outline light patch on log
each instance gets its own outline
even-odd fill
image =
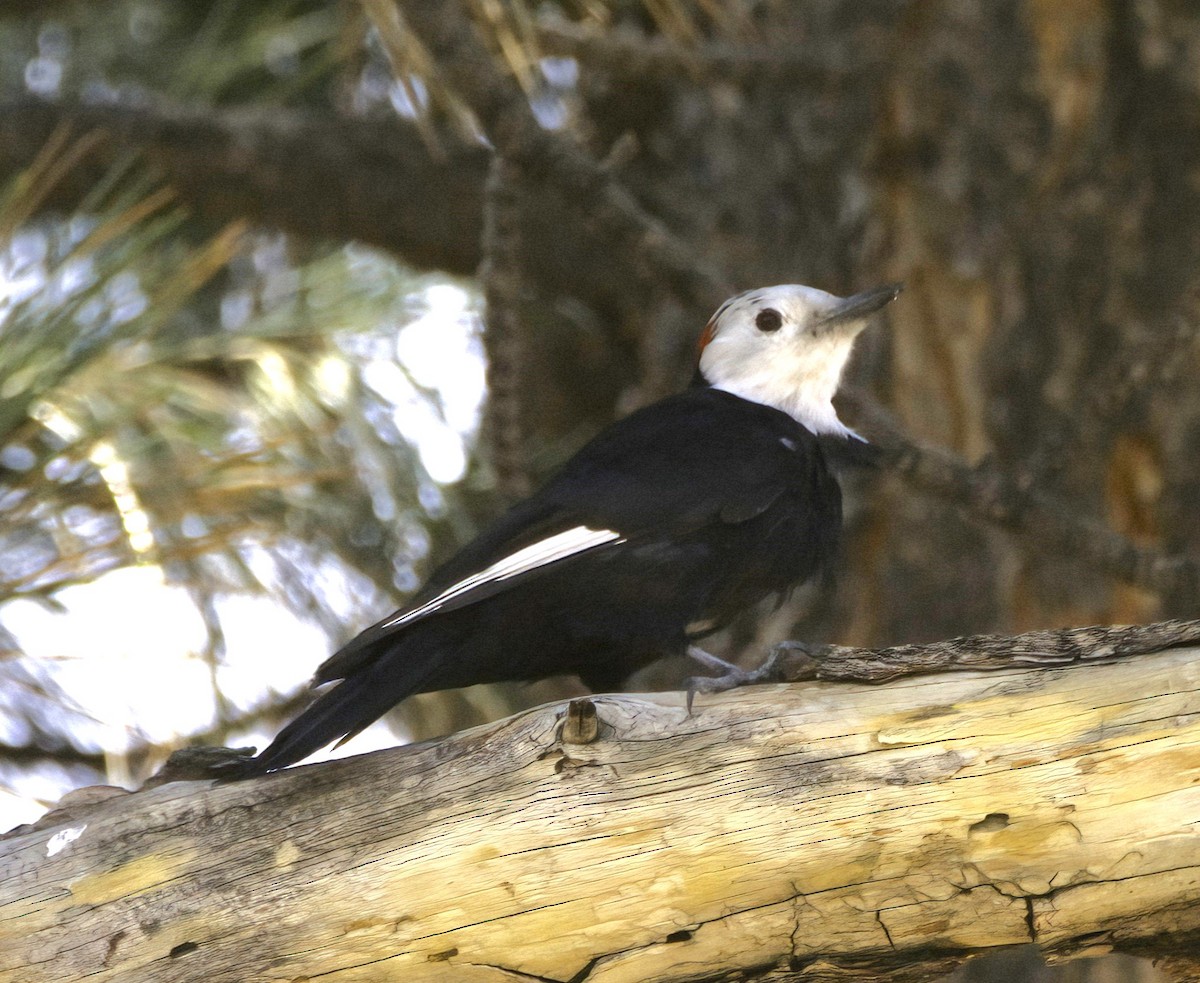
[[[48,857],[52,857],[66,848],[73,842],[79,838],[88,826],[84,824],[77,827],[69,827],[58,831],[48,841],[46,851]]]
[[[93,869],[68,884],[69,891],[78,904],[101,905],[119,899],[128,899],[158,889],[178,876],[186,874],[194,868],[197,858],[194,850],[185,849],[168,856],[154,854],[138,857],[110,869]]]

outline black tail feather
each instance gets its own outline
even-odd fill
[[[403,653],[393,650],[374,664],[341,681],[318,698],[279,733],[269,746],[239,769],[239,777],[248,777],[274,771],[295,763],[331,743],[350,739],[371,724],[404,698],[416,692],[435,670],[440,660],[423,660],[409,652]]]

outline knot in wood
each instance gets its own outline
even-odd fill
[[[594,702],[587,698],[572,699],[568,705],[562,728],[561,737],[563,743],[579,745],[593,743],[599,737],[599,720]]]

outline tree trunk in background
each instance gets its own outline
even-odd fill
[[[1200,258],[1200,79],[1200,14],[1182,5],[1093,2],[1004,4],[839,2],[772,5],[759,34],[781,56],[778,65],[739,72],[697,58],[694,72],[590,69],[585,55],[581,77],[593,152],[599,157],[632,132],[639,150],[618,172],[645,205],[741,286],[798,280],[843,293],[899,278],[909,289],[889,312],[892,329],[867,331],[852,376],[881,391],[912,436],[991,463],[1029,486],[1060,497],[1140,543],[1191,551],[1198,543],[1196,446],[1200,393],[1193,371]],[[1086,561],[1044,552],[886,479],[859,500],[838,605],[791,606],[786,618],[801,635],[868,645],[1056,624],[1137,621],[1196,612],[1195,595],[1158,597],[1113,583]],[[639,294],[632,309],[596,317],[605,326],[626,314],[625,342],[641,359],[641,383],[622,403],[643,402],[684,382],[696,313]],[[593,389],[594,337],[571,326],[574,347],[534,374],[533,405],[552,405],[534,444],[573,432],[571,409],[547,395]]]

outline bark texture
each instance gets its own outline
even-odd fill
[[[177,782],[61,809],[39,826],[4,839],[0,856],[0,980],[225,981],[297,980],[656,981],[707,979],[928,980],[981,948],[1036,942],[1050,955],[1168,949],[1178,979],[1200,972],[1200,844],[1193,827],[1200,810],[1200,650],[1184,646],[1078,667],[1120,648],[1119,632],[1095,636],[945,642],[916,667],[980,660],[999,669],[898,679],[885,686],[808,682],[705,697],[690,717],[675,697],[594,697],[595,722],[586,708],[551,705],[443,740],[290,771],[248,783]],[[1166,645],[1194,640],[1200,625],[1164,627]],[[1073,659],[1057,666],[1030,654]]]

